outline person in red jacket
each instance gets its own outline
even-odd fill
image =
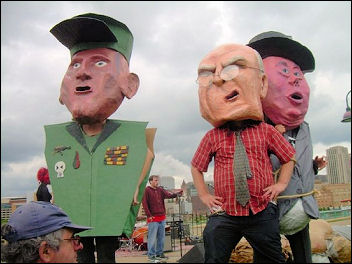
[[[158,186],[160,177],[157,175],[150,175],[149,180],[150,186],[147,186],[145,190],[142,202],[144,210],[147,216],[148,230],[148,239],[147,243],[148,247],[148,259],[152,262],[159,262],[159,261],[167,258],[163,253],[165,234],[166,211],[165,208],[164,199],[174,198],[182,195],[183,190],[175,193],[172,193]]]

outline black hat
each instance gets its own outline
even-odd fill
[[[263,59],[269,56],[277,56],[285,58],[290,60],[296,63],[301,69],[305,73],[314,71],[315,67],[315,61],[313,55],[309,49],[298,42],[293,40],[291,36],[288,36],[276,31],[267,31],[259,34],[250,40],[247,46],[248,46],[258,51]]]
[[[96,48],[111,48],[121,53],[126,59],[128,63],[131,57],[133,42],[133,35],[126,25],[108,16],[91,13],[86,13],[63,21],[54,26],[50,31],[61,43],[69,49],[72,56],[79,51]]]

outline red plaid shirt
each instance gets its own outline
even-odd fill
[[[261,124],[244,129],[241,133],[241,138],[245,147],[253,177],[247,180],[249,190],[251,198],[244,208],[236,202],[235,195],[233,164],[234,150],[236,137],[233,131],[226,128],[215,128],[207,132],[203,138],[192,160],[192,165],[202,172],[206,172],[213,157],[215,157],[214,164],[214,181],[215,195],[223,198],[223,208],[227,214],[235,216],[249,216],[249,208],[255,214],[265,209],[270,199],[263,196],[264,192],[263,189],[275,183],[274,182],[271,163],[268,152],[273,153],[277,156],[281,163],[288,163],[295,153],[295,150],[274,127],[263,122],[259,123]]]

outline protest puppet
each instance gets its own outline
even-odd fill
[[[83,244],[86,238],[96,238],[98,262],[115,262],[115,251],[119,243],[108,238],[132,234],[140,204],[154,157],[153,144],[156,128],[146,128],[147,122],[108,119],[119,108],[125,97],[131,99],[137,92],[139,85],[138,75],[128,72],[133,43],[133,35],[126,25],[108,16],[90,13],[76,16],[58,23],[50,31],[61,43],[69,49],[71,56],[71,62],[62,81],[59,101],[71,112],[73,120],[65,123],[45,125],[46,139],[45,154],[56,204],[65,210],[75,223],[91,226],[94,228],[81,233]],[[93,239],[89,239],[83,250],[90,251],[82,254],[81,262],[95,262]]]
[[[294,164],[295,150],[274,127],[263,122],[264,118],[261,101],[265,97],[267,90],[267,78],[264,72],[261,56],[253,49],[244,45],[232,44],[227,44],[216,48],[207,54],[201,61],[198,68],[199,100],[201,116],[214,126],[202,139],[192,160],[192,176],[200,198],[212,213],[203,233],[205,253],[205,262],[217,262],[224,263],[228,262],[233,249],[243,236],[248,240],[252,247],[257,249],[261,254],[253,261],[258,262],[285,262],[281,247],[278,220],[278,210],[276,204],[272,202],[287,186]],[[272,169],[268,152],[274,153],[279,157],[282,167],[278,182],[274,183],[272,175]],[[205,183],[203,173],[207,171],[209,164],[214,157],[214,196],[210,193]]]
[[[266,122],[275,126],[282,132],[286,140],[292,144],[296,151],[297,161],[287,188],[280,195],[278,200],[280,224],[280,230],[289,240],[295,262],[300,263],[308,263],[312,261],[309,234],[309,220],[319,218],[319,211],[317,203],[314,197],[314,179],[319,169],[325,168],[326,162],[323,157],[316,157],[313,161],[313,149],[309,126],[304,120],[309,104],[310,88],[303,74],[311,72],[315,69],[315,61],[313,55],[309,49],[288,36],[276,31],[267,31],[259,34],[250,40],[248,45],[259,52],[263,60],[265,72],[268,77],[268,91],[266,96],[263,100],[263,109]],[[280,164],[275,155],[270,155],[274,171],[279,170]]]

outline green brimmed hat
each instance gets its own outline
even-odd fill
[[[115,50],[122,54],[126,59],[129,64],[132,51],[133,43],[133,35],[126,25],[110,17],[92,13],[86,13],[63,21],[54,26],[50,31],[60,42],[70,50],[71,57],[76,53],[83,50],[98,48],[110,48]]]
[[[277,56],[285,58],[290,60],[294,62],[301,68],[302,72],[310,72],[314,71],[315,67],[315,61],[313,55],[309,49],[298,42],[293,40],[291,36],[288,36],[276,31],[267,31],[259,34],[251,39],[247,45],[258,51],[263,59],[269,56]]]

